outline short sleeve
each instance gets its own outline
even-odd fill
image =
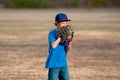
[[[48,35],[48,41],[50,45],[56,40],[56,37],[54,31],[50,31]]]

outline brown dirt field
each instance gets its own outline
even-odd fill
[[[75,36],[73,42],[73,47],[71,51],[69,53],[67,57],[68,59],[69,67],[71,80],[120,80],[120,14],[119,16],[120,12],[118,9],[112,9],[105,10],[107,9],[101,10],[103,9],[95,10],[97,9],[89,10],[70,9],[66,10],[62,9],[58,10],[14,10],[0,9],[0,80],[47,80],[47,69],[44,68],[45,63],[48,53],[47,51],[48,47],[47,37],[48,31],[53,28],[55,28],[53,26],[54,20],[51,19],[53,19],[55,14],[61,11],[68,13],[70,17],[73,21],[71,23],[74,27],[75,32]]]

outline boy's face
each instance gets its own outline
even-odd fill
[[[62,21],[64,22],[57,22],[56,25],[57,23],[57,28],[60,29],[62,27],[67,25],[67,21]]]

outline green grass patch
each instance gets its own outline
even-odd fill
[[[74,0],[72,4],[74,6],[72,7],[78,8],[80,4],[80,0]]]
[[[9,8],[51,8],[56,6],[53,4],[49,4],[45,3],[41,0],[13,0],[9,2],[7,6]]]

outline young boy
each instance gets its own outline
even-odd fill
[[[67,52],[71,49],[72,45],[72,41],[69,42],[69,43],[61,41],[61,39],[58,35],[58,30],[62,27],[68,25],[68,21],[70,21],[65,13],[60,13],[56,15],[55,19],[55,23],[56,29],[51,30],[49,33],[48,37],[49,47],[49,51],[48,49],[49,53],[48,58],[47,58],[45,67],[48,68],[49,68],[48,76],[48,80],[59,80],[57,79],[62,80],[70,80],[70,78],[68,69],[67,58],[66,60]]]

